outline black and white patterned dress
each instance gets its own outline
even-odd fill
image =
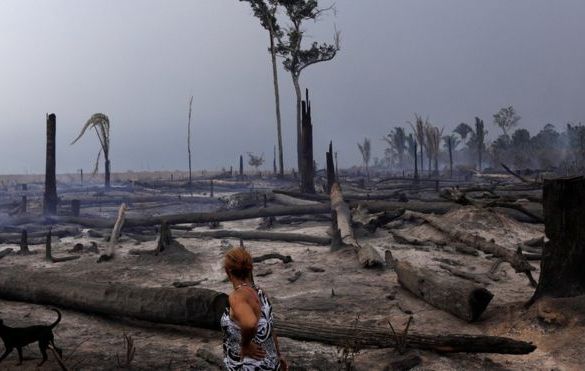
[[[241,333],[240,328],[236,322],[231,319],[229,304],[221,318],[221,325],[224,336],[223,342],[224,364],[227,370],[232,371],[267,371],[280,370],[280,367],[278,354],[273,336],[273,322],[272,307],[268,299],[261,289],[251,286],[256,292],[259,300],[261,313],[257,326],[257,330],[253,342],[261,346],[266,354],[264,359],[258,360],[246,357],[242,360],[240,356],[241,340]]]

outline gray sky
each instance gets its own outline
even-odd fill
[[[97,111],[110,115],[112,129],[112,170],[186,169],[186,135],[188,100],[192,93],[195,97],[193,119],[193,156],[195,168],[217,169],[237,164],[239,153],[264,152],[270,165],[276,136],[271,74],[266,35],[245,3],[234,0],[1,0],[0,5],[0,173],[32,173],[44,171],[45,112],[56,112],[58,129],[58,172],[72,172],[80,168],[90,171],[99,143],[93,134],[73,146],[69,145],[87,118]],[[337,0],[337,15],[324,18],[319,24],[307,24],[308,34],[316,40],[331,40],[334,22],[342,32],[342,51],[334,61],[308,68],[302,76],[303,87],[308,87],[312,94],[316,160],[323,165],[327,142],[334,140],[342,167],[360,162],[356,142],[366,136],[373,139],[374,156],[381,156],[384,147],[380,138],[397,124],[404,125],[417,112],[449,131],[462,121],[471,122],[476,115],[485,119],[490,138],[500,133],[492,123],[492,114],[505,105],[513,105],[522,117],[520,125],[534,131],[551,122],[562,126],[568,121],[585,121],[585,50],[582,39],[585,34],[585,2],[581,0]],[[280,69],[286,168],[295,166],[294,100],[289,76]]]

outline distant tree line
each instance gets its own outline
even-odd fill
[[[515,169],[529,169],[547,171],[555,171],[562,175],[579,174],[585,172],[585,126],[580,123],[569,123],[559,128],[547,123],[539,132],[532,135],[528,129],[518,127],[521,119],[513,107],[509,106],[501,109],[493,116],[493,125],[501,130],[502,134],[492,141],[487,140],[488,132],[482,119],[476,116],[473,124],[461,123],[450,133],[444,133],[441,128],[416,113],[414,121],[408,121],[406,126],[394,126],[383,139],[386,146],[383,158],[374,158],[373,168],[380,170],[401,170],[414,171],[415,155],[422,176],[453,175],[454,172],[467,171],[486,171],[494,168],[501,169],[501,162]]]

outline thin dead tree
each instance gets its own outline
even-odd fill
[[[367,178],[369,179],[369,164],[371,157],[371,144],[370,139],[366,138],[364,138],[364,142],[362,143],[357,143],[357,145],[361,154],[363,162],[365,167],[366,173]]]
[[[100,113],[94,113],[86,122],[77,138],[71,143],[73,145],[84,135],[87,130],[93,127],[95,130],[101,145],[100,151],[98,152],[93,173],[95,174],[98,172],[99,162],[102,153],[103,153],[105,162],[105,189],[110,190],[110,159],[109,155],[110,151],[110,122],[107,115]]]
[[[188,156],[189,174],[189,187],[193,186],[192,185],[192,167],[191,146],[191,123],[192,109],[193,97],[192,95],[189,102],[188,121],[188,126],[187,147]]]
[[[412,128],[417,142],[420,149],[420,161],[421,177],[424,170],[424,148],[426,147],[425,134],[425,121],[423,121],[422,117],[415,113],[415,123],[408,121],[408,123]]]

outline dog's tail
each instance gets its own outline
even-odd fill
[[[57,326],[61,320],[62,316],[61,317],[61,313],[58,309],[54,308],[49,308],[52,310],[56,312],[58,316],[57,320],[52,324],[49,326],[52,330],[55,326]]]

